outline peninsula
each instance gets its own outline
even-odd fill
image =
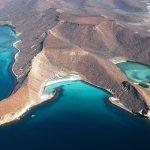
[[[21,40],[13,45],[19,50],[15,57],[15,61],[13,65],[12,70],[17,80],[17,82],[11,96],[5,99],[1,99],[0,104],[0,124],[4,124],[19,118],[28,110],[32,107],[50,99],[54,97],[56,93],[47,95],[43,95],[43,92],[46,85],[54,81],[61,80],[70,80],[70,75],[72,80],[82,80],[109,91],[112,96],[110,100],[112,103],[130,112],[146,117],[150,117],[150,89],[135,83],[129,79],[126,75],[115,63],[127,61],[139,62],[150,66],[150,34],[149,30],[150,26],[150,17],[147,3],[139,0],[109,0],[105,1],[101,0],[96,1],[84,0],[71,1],[63,0],[1,0],[0,5],[0,24],[13,26],[20,39]],[[150,79],[150,75],[146,77]]]

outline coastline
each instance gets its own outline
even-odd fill
[[[16,31],[16,27],[14,26],[12,22],[8,21],[0,21],[0,26],[5,26],[10,27],[13,32],[17,35],[19,36],[21,33]]]
[[[120,99],[113,97],[109,97],[109,100],[111,103],[119,108],[120,108],[132,114],[139,116],[143,118],[148,119],[150,120],[150,110],[146,113],[148,114],[143,115],[142,112],[136,113],[134,113],[124,106],[120,101]]]
[[[44,103],[45,102],[47,102],[53,99],[54,97],[55,99],[55,96],[59,94],[58,92],[60,91],[54,90],[56,91],[52,93],[44,94],[42,95],[40,101],[31,101],[20,110],[18,112],[11,114],[13,113],[7,114],[2,118],[0,118],[0,126],[3,125],[8,124],[17,120],[20,120],[21,116],[22,118],[24,114],[32,109],[32,108]],[[120,101],[120,99],[116,98],[111,95],[112,94],[111,91],[110,91],[95,85],[90,83],[90,82],[86,80],[80,76],[78,75],[74,75],[76,76],[71,76],[63,77],[56,79],[50,81],[50,80],[46,83],[45,87],[48,86],[58,83],[68,81],[82,81],[88,84],[92,84],[90,85],[97,87],[98,88],[104,89],[106,92],[110,93],[110,97],[109,95],[108,99],[111,103],[119,108],[120,108],[127,111],[128,112],[132,114],[134,114],[134,113],[124,106]],[[149,118],[150,114],[150,112],[148,112],[148,114],[144,116],[148,118]]]
[[[56,83],[68,81],[73,81],[82,80],[82,78],[78,75],[74,75],[72,76],[64,78],[66,77],[62,78],[60,78],[56,80],[52,80],[47,82],[45,86],[48,86]]]
[[[13,114],[6,114],[3,119],[1,117],[0,120],[0,125],[6,124],[13,121],[18,120],[19,120],[20,117],[31,108],[36,105],[39,105],[33,102],[28,103],[30,104],[25,105],[25,107],[21,110]],[[18,75],[16,73],[15,75],[14,68],[15,62],[17,61],[17,57],[20,52],[20,50],[21,49],[17,48],[18,43],[22,41],[21,40],[17,40],[17,41],[13,43],[13,47],[16,49],[16,52],[13,59],[10,70],[16,81],[16,83],[18,79]],[[15,30],[15,28],[11,22],[6,21],[2,21],[1,23],[0,21],[0,26],[6,26],[11,28],[12,32],[14,32],[15,35],[18,36],[21,34],[19,32],[18,34]],[[13,94],[15,88],[12,91]],[[9,98],[11,96],[10,94]],[[53,97],[52,95],[51,97]],[[16,85],[15,86],[16,88]]]
[[[84,82],[93,86],[97,88],[99,88],[103,90],[111,95],[115,94],[109,89],[104,88],[100,86],[96,85],[92,83],[88,80],[84,79],[86,80],[81,80]]]
[[[14,68],[14,66],[17,60],[17,58],[20,52],[20,49],[16,46],[22,41],[20,40],[16,41],[14,44],[13,42],[13,46],[16,50],[17,48],[17,51],[14,57],[14,62],[12,66],[12,72],[18,81],[19,76],[15,73]]]
[[[56,92],[50,94],[41,96],[41,97],[40,101],[30,101],[21,108],[19,109],[15,112],[9,112],[8,114],[4,114],[4,116],[0,117],[0,125],[4,125],[12,122],[16,120],[19,120],[20,118],[21,117],[27,112],[34,107],[45,102],[54,98],[57,93],[57,91],[54,91]],[[22,40],[19,40],[15,42],[14,41],[13,46],[17,51],[15,54],[13,59],[14,59],[12,63],[12,66],[11,70],[10,70],[16,79],[17,82],[19,77],[16,73],[15,75],[14,66],[17,60],[17,58],[20,52],[20,48],[19,50],[18,45],[21,41]],[[68,76],[64,78],[65,77],[60,78],[59,76],[59,79],[51,81],[48,81],[47,85],[53,84],[56,83],[65,81],[69,81],[82,80],[82,78],[77,75],[73,74],[72,76]],[[0,25],[3,26],[9,26],[13,32],[17,35],[16,31],[15,33],[14,31],[14,27],[12,23],[8,22],[0,22]],[[12,92],[13,93],[15,88],[14,88]],[[9,98],[11,96],[10,94]]]
[[[58,92],[56,89],[53,93],[45,94],[42,95],[41,98],[41,100],[37,102],[33,101],[31,101],[24,107],[19,111],[13,114],[9,113],[11,114],[7,114],[3,117],[5,118],[0,118],[0,126],[3,125],[8,124],[17,120],[20,120],[21,116],[22,118],[24,114],[32,109],[32,108],[44,103],[45,102],[47,102],[53,99],[57,95],[58,95],[59,90]],[[86,83],[87,84],[89,84],[97,88],[99,88],[106,91],[107,93],[112,94],[111,91],[108,90],[95,85],[90,82],[83,77],[79,76],[81,75],[71,74],[73,75],[63,77],[59,77],[59,78],[53,80],[49,80],[46,84],[45,87],[47,86],[49,86],[57,83],[71,81],[82,81]],[[44,90],[45,88],[43,90],[43,94],[44,92]]]
[[[13,113],[7,114],[2,118],[0,118],[0,126],[3,125],[13,122],[20,119],[24,114],[34,107],[39,105],[43,103],[53,99],[58,94],[56,90],[54,93],[46,94],[41,96],[41,100],[39,101],[30,101],[27,105],[17,112],[12,114]],[[62,82],[65,81],[76,81],[81,80],[81,77],[78,76],[78,79],[76,75],[75,77],[72,76],[70,77],[66,78],[68,77],[58,79],[57,81],[57,79],[55,80],[49,81],[49,85],[56,83]]]
[[[7,21],[0,21],[0,26],[8,26],[12,28],[13,27],[14,27],[12,23],[13,22]]]
[[[21,116],[23,116],[24,113],[28,111],[32,106],[33,108],[33,104],[31,103],[27,105],[23,108],[23,109],[18,112],[17,112],[14,114],[9,114],[5,115],[4,119],[1,119],[0,122],[0,126],[5,125],[14,121],[19,120]]]
[[[150,65],[149,64],[138,61],[133,60],[126,58],[118,57],[116,58],[117,57],[110,59],[110,63],[111,62],[116,65],[122,63],[126,62],[139,63],[139,64],[144,65],[150,67]]]
[[[17,40],[14,44],[13,42],[13,46],[17,51],[14,57],[14,59],[11,70],[16,79],[17,81],[19,77],[14,71],[14,66],[17,60],[17,58],[20,52],[20,50],[17,46],[21,41],[22,40]],[[7,21],[0,21],[0,26],[6,26],[11,28],[12,32],[15,32],[13,33],[17,35],[15,36],[18,36],[22,33],[20,33],[15,30],[15,26],[11,23],[13,22]]]
[[[2,119],[1,117],[0,122],[0,126],[8,124],[15,121],[20,120],[21,116],[22,118],[24,114],[34,107],[39,105],[53,98],[54,98],[56,93],[50,95],[49,93],[49,99],[45,100],[43,100],[40,102],[36,102],[32,101],[21,110],[13,114],[9,114],[5,115],[6,116]]]
[[[12,113],[8,114],[7,114],[2,118],[0,118],[0,126],[3,125],[8,124],[15,121],[20,119],[26,112],[30,111],[31,108],[32,110],[32,108],[44,103],[45,102],[52,100],[57,94],[58,96],[58,91],[55,90],[55,92],[47,94],[44,94],[42,95],[40,101],[34,102],[36,101],[31,101],[20,110],[18,112],[11,114]],[[45,87],[48,86],[58,83],[62,82],[73,81],[82,81],[88,84],[92,84],[91,85],[97,87],[95,88],[100,88],[104,90],[109,93],[109,92],[110,91],[105,89],[90,83],[90,82],[85,79],[86,78],[79,76],[81,75],[73,74],[69,76],[57,77],[59,78],[55,79],[47,81],[46,85],[45,86]],[[44,87],[43,91],[45,89]],[[44,91],[42,92],[44,93]]]
[[[14,67],[14,63],[16,62],[16,58],[15,58],[19,51],[20,51],[17,47],[18,42],[22,41],[18,39],[20,38],[19,37],[14,31],[15,27],[13,26],[11,22],[0,22],[0,27],[5,28],[5,27],[9,29],[7,30],[10,30],[10,34],[12,34],[14,38],[13,41],[10,46],[11,46],[13,53],[13,55],[9,58],[10,60],[9,65],[7,69],[9,69],[6,71],[10,74],[10,78],[12,78],[13,82],[13,86],[10,90],[10,92],[6,95],[7,96],[1,99],[1,100],[5,99],[11,96],[14,91],[15,87],[16,87],[18,78],[13,69]]]
[[[20,117],[24,115],[25,111],[26,112],[33,107],[43,103],[44,102],[50,100],[55,96],[53,95],[44,95],[41,97],[41,101],[37,102],[32,102],[34,101],[28,102],[30,103],[24,106],[26,107],[24,107],[19,111],[13,114],[8,114],[8,117],[6,113],[6,118],[9,120],[4,120],[4,123],[1,123],[1,117],[0,120],[0,125],[3,124],[7,123],[20,119]],[[66,77],[62,78],[59,78],[55,80],[51,80],[47,82],[45,86],[46,86],[60,82],[68,81],[83,80],[81,81],[86,82],[96,87],[103,89],[108,92],[109,91],[112,95],[112,91],[108,90],[110,89],[105,89],[102,87],[97,86],[93,84],[85,79],[82,78],[77,75],[75,77],[75,75],[73,76],[69,76],[65,78]],[[17,81],[19,77],[16,73],[15,75],[14,69],[14,66],[17,60],[18,54],[19,56],[20,51],[18,47],[18,44],[22,41],[20,40],[19,40],[14,43],[13,42],[13,47],[17,49],[18,50],[15,55],[14,57],[14,61],[12,67],[12,72],[15,76],[17,79]],[[129,60],[121,58],[118,58],[114,59],[116,58],[112,59],[112,62],[116,64],[119,63],[123,62],[127,62]],[[113,104],[118,106],[118,107],[128,111],[131,113],[133,112],[130,111],[122,105],[113,99],[113,100],[114,101],[111,101]],[[111,98],[108,99],[111,99],[112,100]],[[118,100],[119,102],[119,99]]]
[[[120,99],[113,97],[109,97],[109,101],[114,105],[115,105],[120,108],[127,111],[128,112],[133,114],[132,111],[131,111],[124,106],[120,101]]]
[[[127,62],[129,60],[127,58],[117,57],[118,58],[113,58],[109,60],[114,64],[123,63],[123,62]]]

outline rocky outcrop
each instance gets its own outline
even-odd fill
[[[145,100],[140,93],[132,84],[127,81],[123,81],[121,85],[125,92],[126,91],[128,93],[129,93],[126,97],[122,97],[123,95],[121,94],[121,98],[123,99],[121,99],[126,107],[128,108],[133,112],[140,112],[142,110],[143,113],[144,111],[146,115],[149,109],[145,101],[143,100]],[[129,99],[129,101],[128,101],[125,99]]]

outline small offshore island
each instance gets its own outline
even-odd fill
[[[148,149],[150,136],[150,36],[149,32],[150,22],[149,1],[135,0],[76,0],[1,0],[0,5],[0,107],[0,145],[2,150],[25,150],[61,150],[108,150],[121,149],[126,150],[134,149],[139,150],[144,149]]]

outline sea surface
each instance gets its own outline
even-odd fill
[[[14,57],[17,52],[17,48],[16,50],[13,46],[13,42],[14,44],[19,38],[12,30],[12,28],[8,26],[0,26],[0,100],[1,100],[9,96],[13,90],[16,83],[16,81],[15,77],[12,73],[12,65],[14,62]]]
[[[140,83],[144,84],[148,86],[150,86],[150,66],[135,62],[128,61],[126,62],[118,63],[117,65],[127,76],[130,80],[136,83]]]
[[[149,149],[150,131],[150,121],[138,117],[128,113],[110,104],[108,100],[109,94],[105,91],[103,89],[97,88],[91,85],[81,81],[75,81],[73,82],[69,82],[63,86],[61,86],[60,92],[57,98],[53,100],[41,105],[36,107],[29,112],[20,120],[11,124],[0,127],[0,149],[3,150],[70,150],[115,150],[119,149],[124,150],[128,150],[132,149],[141,150]]]

